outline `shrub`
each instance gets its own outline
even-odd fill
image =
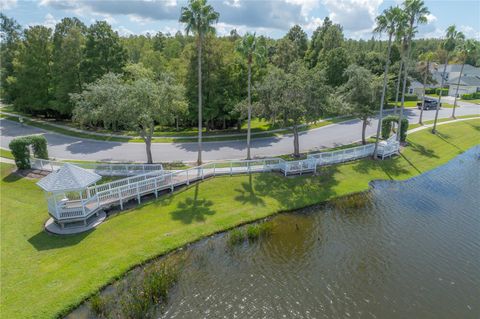
[[[447,96],[448,94],[448,89],[446,88],[442,88],[444,89],[437,88],[435,91],[436,94],[438,95]]]
[[[387,140],[389,136],[392,129],[392,122],[398,123],[400,117],[391,115],[386,117],[382,119],[382,138]],[[402,118],[402,122],[400,130],[400,141],[405,142],[407,133],[408,127],[409,126],[408,119],[404,118]]]
[[[29,146],[32,145],[33,152],[35,157],[44,159],[48,159],[47,142],[44,136],[40,135],[33,135],[13,139],[9,144],[10,149],[14,158],[16,165],[19,169],[26,169],[30,168],[30,153]]]
[[[461,95],[461,98],[465,100],[467,100],[480,99],[480,92],[473,92],[475,93],[465,94]]]
[[[425,94],[436,94],[436,88],[426,88],[425,90]]]
[[[418,96],[415,94],[405,94],[404,99],[404,101],[416,101],[418,100]]]

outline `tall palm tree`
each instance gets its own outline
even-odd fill
[[[205,34],[214,33],[215,29],[212,25],[218,21],[219,17],[219,13],[215,11],[213,7],[207,4],[207,0],[189,0],[188,6],[181,9],[181,15],[179,21],[185,24],[185,30],[187,34],[192,33],[196,35],[197,48],[198,52],[198,157],[197,162],[199,166],[202,162],[202,67],[201,59],[202,55],[202,46]]]
[[[435,55],[433,52],[429,51],[420,55],[419,59],[421,60],[420,64],[419,65],[420,73],[423,74],[423,89],[422,102],[420,115],[419,120],[419,124],[423,126],[423,115],[425,99],[426,87],[427,81],[429,77],[430,73],[430,69],[432,61],[435,59]]]
[[[383,111],[384,105],[387,86],[388,72],[390,61],[392,39],[394,35],[397,31],[397,27],[399,23],[402,19],[403,11],[398,7],[391,7],[383,11],[382,15],[381,15],[376,18],[376,23],[377,25],[374,31],[380,33],[386,31],[388,35],[388,40],[387,55],[384,72],[383,85],[381,99],[380,104],[379,121],[377,127],[376,139],[373,157],[375,160],[377,157],[378,144],[381,130],[383,115]]]
[[[452,114],[452,118],[455,118],[455,113],[459,88],[461,78],[465,64],[467,58],[469,54],[477,49],[477,45],[474,40],[469,39],[465,41],[464,42],[462,38],[458,46],[458,51],[459,59],[462,63],[461,69],[460,72],[458,79],[455,95],[453,109]]]
[[[430,12],[424,4],[423,0],[405,0],[403,4],[404,8],[405,15],[408,22],[408,26],[404,35],[404,54],[402,55],[403,59],[404,70],[402,90],[401,104],[401,108],[399,116],[399,128],[397,136],[397,140],[400,140],[400,136],[401,124],[403,116],[404,109],[405,95],[408,73],[408,61],[413,37],[416,32],[416,24],[422,24],[427,23],[427,16]]]
[[[443,42],[442,47],[445,52],[445,58],[443,72],[441,75],[442,81],[441,79],[440,93],[438,98],[435,116],[434,123],[432,130],[432,133],[435,134],[436,133],[436,129],[438,117],[442,94],[442,90],[444,86],[446,74],[446,70],[450,56],[450,55],[455,49],[457,45],[460,40],[464,39],[464,34],[456,30],[456,25],[452,25],[447,28],[445,41]]]
[[[259,43],[258,39],[255,34],[246,33],[240,41],[237,46],[237,51],[247,60],[248,70],[248,111],[247,134],[247,159],[251,159],[251,115],[252,111],[251,98],[251,74],[252,64],[254,59],[259,62],[263,61],[266,53],[265,47]]]

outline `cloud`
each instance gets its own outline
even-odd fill
[[[378,9],[384,0],[323,0],[323,3],[329,12],[329,16],[331,20],[342,25],[344,30],[358,33],[371,32],[374,26],[375,18],[378,14]]]
[[[17,5],[17,0],[1,0],[0,3],[0,10],[9,10],[15,8]]]
[[[55,19],[55,18],[52,14],[48,13],[47,13],[44,18],[44,21],[42,22],[37,22],[29,23],[28,26],[30,26],[41,25],[49,28],[54,29],[56,24],[61,21]]]
[[[463,32],[466,38],[471,38],[480,41],[480,31],[470,26],[462,25],[459,28],[460,31]]]
[[[437,17],[430,13],[426,16],[427,22],[428,24],[435,23],[433,22],[437,21]]]

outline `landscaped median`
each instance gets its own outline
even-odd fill
[[[74,236],[60,237],[49,235],[43,231],[43,223],[48,217],[43,193],[35,184],[35,180],[22,178],[12,172],[13,165],[1,164],[2,181],[1,220],[1,276],[2,292],[1,296],[2,318],[50,318],[64,314],[109,282],[122,275],[131,267],[205,236],[283,211],[296,209],[326,201],[339,196],[367,190],[370,180],[383,179],[403,180],[417,175],[445,163],[462,152],[477,144],[480,139],[480,119],[475,119],[438,126],[438,135],[432,135],[428,129],[411,134],[408,138],[409,146],[402,150],[402,155],[386,161],[361,160],[349,163],[320,168],[317,176],[300,176],[288,178],[272,173],[220,177],[193,184],[181,191],[144,204],[139,207],[109,219],[94,231]]]

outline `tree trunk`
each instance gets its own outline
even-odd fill
[[[247,160],[251,160],[251,59],[249,59],[248,68],[248,113],[247,132]]]
[[[404,109],[405,95],[406,86],[408,74],[408,70],[407,68],[411,45],[411,37],[409,37],[407,41],[407,44],[406,53],[403,58],[404,58],[404,73],[402,89],[401,106],[399,117],[397,133],[397,138],[396,136],[397,141],[400,141],[401,125],[402,122]]]
[[[179,118],[177,115],[176,120],[176,131],[179,131]]]
[[[385,66],[383,84],[382,92],[380,109],[377,128],[376,138],[374,150],[373,155],[373,159],[377,159],[378,144],[379,142],[380,134],[382,125],[383,113],[385,98],[387,86],[388,72],[390,60],[391,48],[392,36],[394,35],[390,32],[389,37],[387,53],[387,58]]]
[[[154,127],[152,124],[147,130],[144,129],[140,132],[143,139],[145,143],[146,149],[147,159],[147,163],[149,164],[153,163],[153,159],[151,149],[151,145]]]
[[[461,78],[463,71],[465,63],[465,60],[462,64],[462,65],[459,77],[457,84],[457,86],[454,101],[453,109],[452,114],[452,118],[455,118],[455,113],[457,101],[458,92],[461,79]]]
[[[202,44],[202,36],[203,35],[199,34],[198,39],[198,153],[197,164],[200,165],[202,164],[202,71],[201,66]]]
[[[398,75],[396,91],[395,100],[394,111],[394,115],[398,114],[397,113],[397,107],[399,94],[400,88],[401,77],[402,73],[403,65],[403,58],[400,63],[400,66]]]
[[[443,87],[444,85],[446,69],[448,62],[449,55],[447,51],[447,53],[443,71],[441,85],[438,99],[437,104],[435,116],[433,130],[432,128],[432,133],[435,134],[436,132],[436,128],[438,117],[438,113],[440,108],[441,98],[443,93],[442,92]]]
[[[298,157],[300,156],[299,145],[299,138],[298,127],[295,123],[295,125],[293,125],[294,143],[294,157]]]
[[[421,110],[419,120],[419,124],[422,125],[423,125],[423,115],[425,99],[426,87],[426,83],[428,75],[430,62],[428,61],[427,60],[426,71],[424,76],[423,85],[423,90],[424,88],[422,99]]]
[[[362,119],[362,145],[365,145],[366,143],[366,129],[368,122],[368,118],[366,117]]]

